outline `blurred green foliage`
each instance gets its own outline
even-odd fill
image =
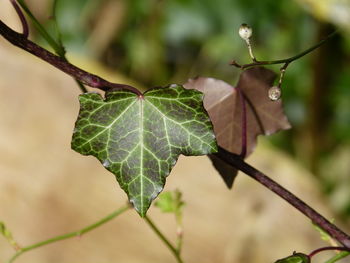
[[[185,203],[182,199],[182,193],[178,190],[177,189],[173,191],[168,191],[162,192],[159,196],[159,197],[155,203],[155,206],[159,208],[163,213],[173,213],[175,216],[178,223],[181,224],[182,218],[182,213]]]
[[[240,63],[249,63],[250,59],[245,45],[236,32],[242,23],[248,23],[253,29],[253,49],[257,58],[263,60],[281,59],[295,55],[317,42],[332,29],[331,21],[320,21],[313,17],[311,8],[307,13],[300,4],[304,1],[245,0],[74,0],[57,0],[57,17],[63,41],[68,52],[73,52],[98,59],[110,67],[116,68],[126,75],[149,87],[165,85],[171,83],[185,83],[188,78],[199,76],[208,76],[222,79],[234,85],[238,77],[239,70],[228,65],[233,58]],[[298,159],[315,174],[332,200],[338,210],[345,215],[350,215],[350,165],[344,166],[344,162],[350,162],[350,39],[344,31],[337,40],[337,44],[329,43],[325,54],[336,59],[330,60],[324,59],[325,63],[319,63],[317,59],[325,55],[317,51],[291,64],[286,73],[282,87],[286,112],[293,126],[292,130],[279,133],[270,138],[271,143],[289,153]],[[316,81],[329,76],[322,72],[330,73],[330,85],[326,86],[327,78],[319,88]],[[48,29],[54,30],[52,21],[46,20]],[[103,46],[97,45],[102,39],[106,39]],[[278,65],[271,68],[278,72]],[[339,165],[340,159],[343,165]]]

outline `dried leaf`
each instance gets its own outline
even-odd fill
[[[270,135],[280,130],[287,129],[291,127],[283,111],[282,101],[271,101],[268,96],[268,90],[271,87],[276,76],[274,72],[262,67],[246,69],[241,75],[236,88],[221,80],[201,77],[189,80],[184,86],[186,88],[199,90],[205,94],[204,101],[204,106],[208,112],[214,126],[214,131],[217,139],[218,145],[233,153],[241,154],[242,146],[242,112],[243,106],[241,97],[238,91],[239,90],[244,97],[246,108],[247,141],[246,156],[252,153],[256,145],[258,135]],[[235,177],[237,173],[237,170],[228,165],[213,155],[209,157],[229,188],[231,188]]]

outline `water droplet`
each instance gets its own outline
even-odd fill
[[[172,84],[168,87],[173,88],[175,88],[179,86],[176,84]]]
[[[110,165],[109,159],[108,161],[107,159],[103,162],[103,166],[106,168],[108,168]]]
[[[281,90],[278,86],[274,86],[272,87],[268,90],[268,94],[269,98],[273,101],[276,101],[280,99],[281,95]]]

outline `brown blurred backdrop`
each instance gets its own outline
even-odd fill
[[[78,99],[79,89],[70,77],[19,49],[12,46],[1,37],[0,45],[0,218],[12,232],[19,244],[25,246],[61,234],[81,228],[103,217],[126,202],[126,195],[119,187],[113,175],[107,171],[92,157],[83,157],[70,149],[70,141],[75,120],[78,110]],[[286,203],[244,175],[240,174],[232,191],[228,190],[206,157],[181,157],[168,179],[165,190],[180,189],[186,202],[184,213],[184,242],[183,257],[186,262],[216,262],[220,263],[247,262],[272,262],[295,251],[308,252],[321,246],[326,246],[308,220]],[[81,237],[59,242],[24,254],[16,262],[36,263],[57,262],[63,263],[74,262],[94,263],[109,262],[135,263],[140,262],[175,262],[168,250],[134,211],[129,211],[109,223]],[[182,70],[176,71],[176,76],[168,72],[157,71],[158,78],[151,79],[147,74],[138,71],[131,60],[118,71],[108,60],[118,58],[118,51],[111,51],[111,43],[116,40],[107,38],[122,32],[121,19],[127,20],[127,1],[108,1],[98,12],[107,12],[100,21],[94,24],[82,52],[76,52],[79,41],[67,41],[70,60],[81,67],[117,82],[138,83],[140,87],[188,77],[190,72],[210,74],[208,68],[196,72],[203,58],[200,54],[196,65],[184,66],[189,71],[185,74]],[[320,181],[287,153],[261,138],[258,149],[247,161],[266,173],[330,218],[338,217],[330,207],[328,197],[321,193]],[[158,208],[152,207],[148,214],[162,230],[174,241],[176,229],[173,217],[159,213]],[[20,30],[18,19],[8,1],[0,0],[0,18],[13,28]],[[50,2],[36,0],[28,2],[38,16],[45,19]],[[0,237],[0,262],[5,262],[14,252],[4,238]],[[134,55],[144,57],[142,41],[133,48]],[[213,75],[220,75],[217,70],[222,66],[213,67]],[[113,9],[116,15],[108,14],[108,7]],[[140,63],[147,63],[147,56]],[[344,225],[344,220],[335,222]],[[153,65],[155,70],[160,65]]]

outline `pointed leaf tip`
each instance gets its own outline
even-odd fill
[[[121,187],[127,194],[136,211],[143,217],[146,213],[151,203],[163,189],[166,179],[177,160],[180,154],[189,155],[204,155],[217,152],[217,146],[211,122],[203,106],[203,93],[193,90],[188,90],[178,85],[172,85],[166,88],[154,88],[144,93],[143,99],[139,99],[137,95],[131,92],[122,90],[106,93],[105,101],[99,94],[86,93],[80,96],[80,112],[76,122],[72,140],[72,149],[84,155],[93,155],[102,163],[105,168],[114,174]]]

